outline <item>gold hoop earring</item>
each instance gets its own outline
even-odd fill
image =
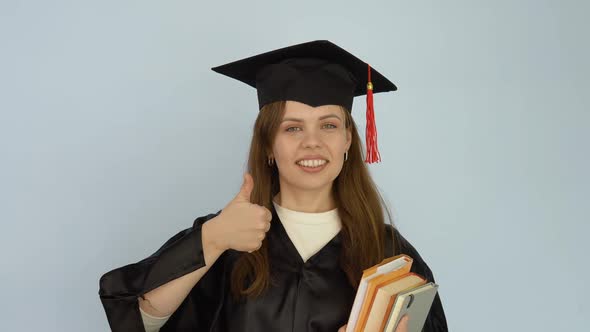
[[[344,161],[347,161],[348,155],[348,150],[347,152],[346,150],[345,155]]]
[[[271,168],[274,164],[274,158],[268,158],[268,164]]]

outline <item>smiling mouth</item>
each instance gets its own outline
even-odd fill
[[[329,161],[325,160],[314,160],[312,161],[302,161],[296,162],[296,165],[303,167],[310,168],[317,168],[322,167],[329,163]]]

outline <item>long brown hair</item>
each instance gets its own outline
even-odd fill
[[[339,175],[334,181],[332,190],[342,225],[341,233],[342,245],[340,264],[352,287],[357,288],[364,269],[379,263],[386,257],[385,248],[385,236],[384,209],[387,213],[390,223],[392,223],[391,214],[371,177],[363,159],[363,148],[353,119],[349,111],[343,108],[346,129],[350,129],[352,142],[348,152],[348,156]],[[265,105],[260,111],[254,126],[247,169],[254,179],[254,187],[250,198],[252,203],[272,209],[272,199],[280,191],[277,165],[269,166],[266,160],[271,153],[275,137],[285,112],[286,101],[280,101]],[[243,253],[235,263],[231,276],[231,291],[235,299],[245,296],[250,298],[260,296],[270,284],[270,271],[268,255],[268,244],[265,238],[260,249],[251,253]],[[253,280],[249,286],[245,286],[245,279],[253,276]]]

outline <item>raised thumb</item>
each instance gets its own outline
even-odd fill
[[[253,180],[252,176],[248,173],[244,173],[243,179],[243,183],[237,196],[236,195],[236,199],[250,202],[250,196],[254,186]]]

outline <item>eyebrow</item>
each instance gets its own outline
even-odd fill
[[[336,118],[341,121],[340,117],[339,117],[335,114],[328,114],[330,115],[326,115],[319,118],[319,120],[323,120],[324,119],[333,117]],[[303,122],[303,120],[302,119],[292,118],[285,118],[281,121],[283,122],[288,121]]]

